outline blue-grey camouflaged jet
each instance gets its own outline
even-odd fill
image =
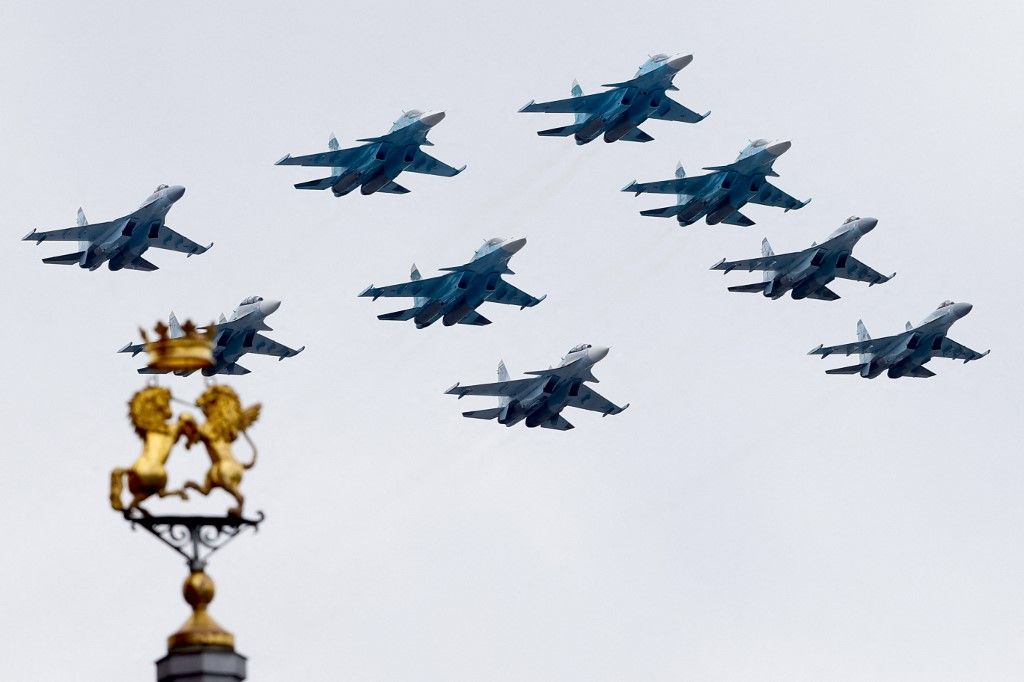
[[[294,157],[287,155],[278,161],[275,165],[330,166],[333,172],[329,177],[297,184],[294,188],[322,190],[330,188],[336,197],[346,195],[358,187],[363,195],[379,192],[397,194],[408,194],[409,190],[395,182],[395,178],[404,171],[448,177],[461,173],[466,166],[457,169],[442,162],[421,150],[421,146],[433,145],[426,137],[429,131],[445,117],[444,112],[425,113],[417,110],[411,110],[403,113],[388,133],[382,136],[357,140],[368,144],[342,150],[333,134],[328,142],[330,151],[304,156]]]
[[[213,244],[204,247],[167,227],[164,221],[168,211],[184,194],[185,188],[181,186],[169,186],[161,184],[134,212],[109,222],[88,224],[83,211],[79,207],[76,227],[42,232],[34,230],[22,239],[29,241],[78,241],[79,252],[42,259],[44,263],[74,265],[94,271],[106,262],[112,272],[123,268],[145,271],[157,270],[157,266],[143,258],[142,254],[151,247],[187,253],[187,257],[207,251]]]
[[[402,321],[413,319],[417,328],[425,328],[440,318],[445,326],[457,324],[486,325],[492,322],[474,310],[485,301],[531,308],[547,297],[535,298],[506,282],[501,275],[514,274],[508,267],[509,259],[525,245],[526,238],[507,240],[493,238],[488,240],[477,250],[468,264],[440,269],[449,273],[423,280],[414,263],[412,267],[410,282],[382,287],[369,286],[358,296],[367,297],[414,297],[414,306],[408,309],[379,315],[377,319]]]
[[[570,349],[557,368],[526,372],[530,378],[511,380],[503,362],[498,364],[498,383],[463,386],[456,384],[444,392],[461,398],[466,395],[499,396],[499,407],[465,412],[464,417],[487,420],[496,419],[498,423],[510,426],[525,420],[527,428],[540,427],[563,431],[575,428],[560,414],[566,406],[599,412],[604,416],[618,414],[628,408],[629,404],[619,407],[588,387],[585,382],[599,382],[592,372],[593,366],[608,354],[609,348],[581,344]]]
[[[631,80],[601,86],[613,89],[585,96],[578,83],[574,83],[571,90],[572,98],[540,103],[532,100],[521,108],[520,112],[567,113],[576,114],[572,125],[539,131],[540,136],[574,137],[577,145],[583,145],[595,139],[603,133],[605,142],[623,141],[648,142],[654,138],[637,127],[649,118],[690,123],[697,123],[711,113],[699,114],[667,97],[666,90],[679,90],[672,82],[677,73],[692,61],[692,55],[676,56],[658,54],[649,58],[640,68]]]
[[[777,299],[790,292],[793,299],[810,298],[831,301],[841,297],[826,286],[837,277],[865,282],[870,286],[887,281],[896,275],[884,276],[852,256],[852,250],[862,236],[871,231],[877,223],[876,219],[851,216],[822,244],[815,243],[809,248],[795,253],[775,254],[766,238],[762,243],[762,258],[734,261],[723,260],[713,266],[711,270],[722,270],[724,274],[734,270],[763,270],[763,282],[728,287],[729,291],[759,293],[768,298]]]
[[[275,356],[280,360],[297,355],[304,350],[304,346],[296,350],[270,339],[259,332],[273,330],[266,323],[266,318],[279,308],[281,301],[265,300],[257,295],[242,300],[229,319],[222,314],[215,328],[213,346],[214,366],[202,370],[202,375],[211,376],[218,374],[235,375],[249,374],[249,370],[236,363],[246,353],[251,353]],[[185,334],[172,311],[168,325],[170,338],[180,338]],[[129,344],[116,351],[122,353],[131,353],[133,357],[144,350],[144,344]],[[139,374],[161,373],[147,367],[138,369]],[[192,371],[174,373],[183,376],[188,376]]]
[[[645,183],[632,182],[621,190],[639,193],[677,194],[677,202],[674,206],[640,211],[643,216],[675,217],[680,225],[690,225],[705,217],[708,225],[720,223],[741,226],[749,226],[755,223],[738,211],[748,202],[782,208],[786,211],[802,208],[811,200],[799,201],[768,182],[766,178],[779,176],[772,168],[774,162],[791,147],[791,141],[771,142],[759,138],[746,146],[733,163],[721,166],[710,166],[703,169],[715,171],[709,174],[687,177],[681,165],[677,166],[676,179]]]
[[[972,305],[968,303],[957,303],[947,300],[916,326],[907,321],[905,332],[896,335],[874,339],[870,337],[862,321],[857,324],[858,342],[828,347],[819,346],[809,352],[824,358],[833,353],[848,355],[856,353],[860,354],[860,363],[850,366],[827,370],[826,374],[858,374],[865,378],[873,378],[885,371],[891,379],[905,376],[922,378],[933,377],[935,373],[924,367],[934,356],[962,360],[966,363],[986,356],[990,351],[979,353],[949,338],[947,334],[952,325],[971,311]]]

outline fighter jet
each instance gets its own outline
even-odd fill
[[[218,374],[235,375],[246,375],[251,371],[237,364],[238,359],[248,353],[277,356],[279,360],[297,355],[304,350],[304,346],[295,350],[268,338],[259,332],[273,330],[266,323],[266,318],[279,308],[281,301],[265,300],[259,296],[251,296],[241,301],[228,319],[222,314],[215,328],[213,346],[214,366],[202,370],[202,375],[211,376]],[[173,311],[169,319],[169,338],[183,337],[184,333]],[[129,344],[116,351],[120,353],[131,353],[133,357],[145,349],[143,344]],[[139,374],[161,373],[147,367],[138,369]],[[188,376],[192,371],[174,373],[183,376]]]
[[[185,187],[160,184],[135,212],[111,221],[89,225],[81,208],[78,211],[77,227],[41,232],[34,230],[22,239],[28,241],[79,241],[78,252],[41,259],[45,263],[75,265],[94,271],[106,262],[112,272],[123,268],[145,271],[157,270],[157,266],[143,258],[142,254],[151,247],[187,253],[187,257],[207,251],[213,244],[203,247],[171,229],[164,223],[167,212],[184,194]]]
[[[424,280],[414,263],[411,269],[410,282],[382,287],[369,286],[358,296],[365,297],[413,297],[414,307],[380,315],[378,319],[403,321],[412,319],[418,329],[425,328],[440,318],[447,327],[455,324],[486,325],[492,322],[474,310],[486,301],[510,305],[518,305],[521,309],[538,305],[546,296],[535,298],[501,279],[503,274],[515,274],[508,267],[508,260],[526,244],[526,238],[506,240],[494,237],[486,241],[475,253],[471,261],[462,265],[440,269],[449,273]]]
[[[363,195],[379,192],[398,194],[409,193],[407,189],[393,180],[404,171],[450,177],[460,174],[467,166],[456,169],[431,156],[420,149],[422,145],[433,146],[426,137],[430,130],[445,117],[445,112],[426,113],[416,110],[411,110],[404,113],[393,125],[390,131],[382,136],[357,140],[368,144],[342,150],[333,134],[328,142],[330,151],[294,158],[290,154],[277,161],[275,165],[331,166],[331,176],[322,179],[304,182],[294,185],[298,189],[331,189],[336,198],[345,195],[358,187]]]
[[[884,276],[852,256],[852,250],[861,237],[874,229],[877,219],[851,216],[821,245],[815,243],[803,251],[775,255],[767,239],[762,240],[762,258],[733,261],[722,260],[710,268],[727,273],[735,269],[764,270],[762,282],[728,287],[729,291],[759,293],[769,298],[778,299],[790,291],[793,299],[811,298],[831,301],[841,297],[826,286],[836,278],[841,278],[867,282],[869,286],[887,281],[896,275]]]
[[[676,179],[646,183],[632,182],[621,191],[632,191],[638,195],[644,192],[678,195],[676,205],[663,208],[640,211],[642,216],[675,217],[680,225],[690,225],[705,217],[708,225],[720,223],[741,226],[749,226],[755,223],[738,211],[748,202],[782,208],[786,211],[802,208],[811,200],[799,201],[768,182],[765,177],[779,177],[772,167],[774,162],[791,147],[791,142],[783,141],[772,143],[763,138],[752,142],[741,151],[735,162],[721,166],[710,166],[703,169],[715,171],[709,174],[687,177],[681,164],[677,166]]]
[[[511,380],[503,361],[498,364],[498,383],[463,386],[456,384],[444,392],[461,398],[466,395],[499,396],[499,407],[465,412],[462,416],[478,419],[496,419],[498,423],[510,426],[525,420],[527,428],[539,427],[565,431],[575,427],[559,414],[566,406],[599,412],[604,416],[618,414],[628,408],[629,404],[619,407],[588,387],[585,382],[599,382],[592,372],[593,366],[608,354],[609,348],[580,344],[570,349],[557,368],[526,372],[530,378]]]
[[[891,379],[905,376],[926,378],[936,374],[923,366],[935,356],[962,360],[966,363],[986,356],[990,351],[979,353],[949,338],[946,334],[952,325],[971,311],[972,305],[968,303],[957,303],[947,300],[915,327],[908,321],[905,332],[872,340],[862,320],[857,323],[858,342],[828,347],[818,346],[808,353],[821,355],[823,359],[834,352],[848,355],[859,353],[861,362],[851,366],[827,370],[825,374],[858,374],[865,378],[873,378],[885,371]]]
[[[652,137],[637,127],[649,118],[690,123],[697,123],[709,115],[710,111],[701,115],[668,98],[665,91],[679,89],[671,83],[676,74],[692,61],[692,55],[678,56],[656,54],[643,63],[632,80],[602,85],[612,90],[586,95],[575,81],[571,90],[572,98],[541,103],[532,100],[521,108],[520,112],[567,113],[576,114],[572,125],[539,131],[540,136],[574,137],[577,145],[583,145],[595,139],[603,133],[605,142],[621,141],[650,142]]]

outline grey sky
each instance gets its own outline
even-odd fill
[[[0,553],[0,677],[6,680],[145,680],[187,610],[178,593],[186,570],[166,548],[127,527],[106,505],[108,471],[132,462],[140,447],[125,418],[126,400],[142,383],[131,360],[113,352],[168,312],[206,322],[250,294],[282,299],[272,338],[307,351],[291,360],[245,359],[253,374],[229,381],[246,400],[265,403],[255,437],[262,459],[244,483],[251,505],[269,515],[263,530],[223,551],[210,566],[219,591],[212,611],[251,659],[250,680],[1015,680],[1024,675],[1021,417],[1019,136],[1024,115],[1020,3],[545,3],[376,3],[8,3],[0,28],[0,167],[6,409],[0,434],[0,507],[6,552]],[[515,113],[526,100],[566,97],[573,77],[587,90],[627,78],[654,51],[694,53],[674,97],[710,117],[699,125],[648,122],[651,144],[576,145],[534,135],[571,117]],[[488,328],[416,328],[374,318],[401,305],[355,298],[366,285],[402,281],[414,260],[426,276],[464,261],[491,236],[527,236],[509,281],[547,300],[532,310],[487,306]],[[755,137],[791,138],[794,147],[776,164],[781,189],[814,202],[796,213],[752,206],[753,228],[693,226],[638,216],[666,198],[619,193],[629,179],[668,179],[680,159],[688,171],[728,162]],[[407,176],[410,195],[342,198],[290,188],[319,170],[273,167],[280,155],[322,151],[332,130],[343,144],[384,132],[404,108],[445,109],[432,153],[467,172],[453,179]],[[597,370],[602,394],[631,409],[617,418],[573,412],[574,432],[509,429],[459,416],[492,401],[441,395],[453,383],[488,381],[503,357],[513,375],[548,366],[578,341],[613,347]],[[93,222],[125,214],[163,181],[188,187],[167,224],[214,250],[194,258],[153,252],[157,273],[86,271],[41,264],[62,247],[18,242],[32,228],[70,227],[80,204]],[[880,219],[857,256],[896,279],[877,288],[839,281],[837,303],[764,299],[725,291],[744,278],[707,271],[718,259],[753,257],[766,234],[778,253],[804,247],[833,231],[850,213]],[[805,356],[815,344],[853,341],[858,317],[876,337],[897,332],[948,297],[976,305],[951,336],[992,356],[968,365],[936,359],[928,381],[824,376],[843,361]],[[202,475],[204,454],[182,452],[169,461],[176,478]],[[163,382],[185,399],[202,390],[195,378]],[[201,508],[226,508],[226,495]]]

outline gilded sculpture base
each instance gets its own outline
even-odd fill
[[[193,610],[191,615],[178,631],[168,637],[168,653],[196,647],[218,647],[234,651],[234,636],[222,628],[208,613],[208,606],[215,594],[214,581],[202,570],[192,572],[185,581],[183,587],[183,596]]]

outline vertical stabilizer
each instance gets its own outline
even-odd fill
[[[87,226],[88,222],[83,210],[80,206],[77,213],[77,226],[82,227]],[[86,251],[90,245],[90,242],[86,240],[80,240],[78,243],[80,251]]]
[[[681,162],[677,162],[677,165],[675,171],[675,177],[678,179],[684,178],[686,175],[685,170]],[[685,203],[688,197],[685,193],[677,193],[676,195],[677,205],[681,205]]]
[[[169,321],[168,325],[170,338],[178,338],[185,335],[177,318],[174,312],[172,311],[169,316]]]
[[[510,377],[509,373],[502,359],[498,362],[497,373],[498,381],[501,382],[509,381]],[[501,397],[499,400],[499,404],[502,408],[510,402],[510,398],[506,397]]]
[[[340,149],[340,145],[334,133],[332,132],[328,142],[328,146],[331,151],[337,151]],[[332,175],[339,176],[343,174],[346,169],[343,167],[332,167]]]
[[[858,341],[866,341],[872,339],[866,328],[862,320],[858,320],[857,327],[857,335]],[[860,360],[862,364],[869,363],[872,359],[872,353],[860,353]]]
[[[422,276],[414,262],[410,271],[410,281],[418,281],[422,279]],[[414,297],[414,307],[418,308],[424,306],[429,301],[429,297]]]
[[[583,91],[578,82],[574,80],[571,89],[571,97],[579,97],[583,95]],[[577,113],[575,116],[575,123],[578,124],[586,120],[588,114],[584,113]]]
[[[773,250],[767,238],[764,238],[761,245],[762,256],[766,258],[775,255]],[[763,273],[763,281],[768,282],[773,280],[775,276],[775,271],[766,269]]]
[[[908,320],[905,327],[906,331],[909,331],[913,329],[913,326],[911,322],[909,321]]]

